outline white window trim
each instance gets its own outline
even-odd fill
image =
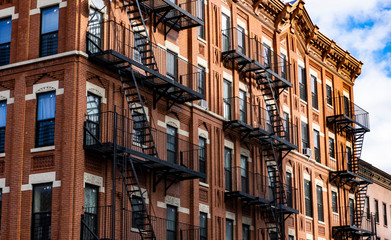
[[[308,118],[302,115],[301,116],[301,121],[307,124],[308,124]]]
[[[6,186],[6,178],[0,178],[0,189],[2,189],[2,194],[9,193],[10,191],[10,187],[8,186]]]
[[[246,25],[246,23],[242,21],[242,20],[238,18],[237,21],[237,25],[245,30],[245,34],[248,35],[248,31]]]
[[[310,75],[311,75],[317,79],[318,79],[318,72],[311,68],[308,70],[310,71]]]
[[[209,206],[205,204],[199,203],[199,212],[205,213],[207,214],[207,218],[210,219],[211,217],[210,211],[210,207]]]
[[[281,47],[280,48],[280,53],[285,55],[286,57],[287,58],[288,58],[287,54],[288,56],[287,51],[287,50]],[[289,61],[288,60],[288,59],[285,60]]]
[[[305,70],[305,65],[303,60],[299,59],[296,61],[298,62],[298,66],[304,68]]]
[[[53,145],[51,146],[47,146],[35,148],[30,149],[30,152],[33,153],[42,152],[55,150],[55,146]]]
[[[350,94],[344,90],[343,91],[343,96],[347,97],[350,101]]]
[[[198,56],[197,57],[197,64],[205,68],[205,72],[208,73],[209,73],[208,64],[207,60],[204,59]]]
[[[331,81],[328,79],[326,79],[326,85],[330,86],[331,88],[332,89],[333,89],[333,85]]]
[[[292,178],[294,177],[293,170],[293,168],[292,167],[287,165],[286,168],[286,172],[291,174]]]
[[[84,175],[84,189],[87,182],[87,184],[89,184],[100,187],[99,188],[99,192],[105,193],[105,189],[103,185],[103,177],[102,177],[92,174],[85,172]]]
[[[48,183],[52,182],[52,186],[53,188],[57,187],[61,187],[61,180],[56,180],[56,172],[45,172],[47,173],[30,174],[29,177],[29,183],[27,184],[22,184],[21,189],[21,191],[28,191],[33,189],[33,185],[36,184]]]
[[[311,180],[311,176],[309,174],[305,173],[303,175],[304,180],[312,181]]]
[[[206,140],[206,144],[210,144],[209,134],[208,131],[204,130],[205,129],[198,128],[198,136],[201,137],[205,138]]]
[[[233,78],[232,75],[224,71],[223,72],[223,79],[228,81],[232,83],[233,82]]]
[[[236,214],[228,211],[226,211],[225,215],[226,219],[233,220],[234,225],[236,225]]]
[[[246,93],[246,97],[250,97],[250,95],[248,91],[248,86],[245,84],[239,81],[239,89],[245,92]]]
[[[231,149],[233,155],[234,151],[234,147],[235,149],[234,145],[235,144],[231,141],[224,139],[224,147],[226,147],[230,149]]]
[[[0,101],[6,100],[7,101],[7,105],[9,104],[13,104],[14,102],[14,98],[11,98],[10,95],[10,90],[6,90],[4,91],[0,91]]]
[[[313,235],[308,233],[306,233],[306,240],[313,240]]]
[[[96,85],[92,83],[87,81],[86,84],[86,96],[88,96],[88,92],[89,92],[98,96],[101,97],[101,102],[105,104],[107,103],[107,100],[105,96],[105,89],[102,87]]]
[[[290,108],[288,106],[284,105],[283,106],[283,112],[288,113],[289,117],[290,115]]]
[[[347,141],[346,144],[346,146],[352,148],[352,144],[352,143]],[[354,149],[352,149],[352,150],[353,150]]]
[[[166,209],[167,207],[167,205],[171,205],[177,207],[178,211],[179,212],[187,214],[190,214],[190,209],[188,208],[181,207],[180,200],[182,199],[171,196],[166,195],[168,196],[165,196],[165,201],[163,202],[157,201],[157,205],[158,207]]]
[[[253,231],[254,230],[254,226],[252,224],[252,219],[248,217],[242,216],[242,224],[245,224],[249,226],[249,230]]]
[[[37,0],[37,8],[35,9],[31,9],[30,11],[30,15],[40,14],[41,13],[41,9],[44,8],[49,7],[55,5],[59,5],[59,8],[63,8],[67,7],[67,1],[57,0]]]
[[[26,101],[36,99],[37,92],[38,93],[42,93],[46,92],[55,91],[56,93],[56,95],[60,95],[64,94],[64,88],[59,88],[59,81],[50,81],[52,82],[48,82],[39,84],[34,84],[33,87],[33,92],[34,93],[25,95],[25,99]]]
[[[167,127],[167,125],[177,128],[177,133],[186,137],[190,137],[189,132],[185,131],[180,128],[180,121],[171,117],[170,117],[166,115],[165,118],[165,122],[163,122],[159,120],[156,122],[159,124],[157,125],[166,129]]]
[[[240,154],[246,157],[247,157],[247,162],[252,162],[251,154],[249,150],[244,148],[240,148]]]
[[[294,237],[295,240],[296,237],[295,230],[290,228],[288,228],[288,237],[289,235]]]
[[[227,8],[223,6],[221,6],[221,9],[222,13],[223,13],[229,17],[231,17],[231,11]]]
[[[272,45],[272,41],[267,38],[264,36],[262,36],[262,43],[270,47],[272,51],[273,50],[274,52]]]
[[[10,18],[13,20],[17,19],[19,18],[19,14],[17,13],[15,13],[15,7],[13,6],[14,7],[10,7],[3,9],[0,10],[0,18],[12,17]]]

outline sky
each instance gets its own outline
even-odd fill
[[[335,41],[340,46],[344,49],[349,51],[353,56],[364,63],[361,75],[356,79],[354,89],[354,100],[357,105],[369,112],[370,120],[370,132],[365,135],[361,158],[375,166],[391,174],[391,155],[388,151],[391,147],[391,0],[329,0],[325,1],[317,0],[305,0],[305,7],[309,14],[314,24],[319,25],[319,31]]]

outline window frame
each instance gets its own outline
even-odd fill
[[[379,219],[380,221],[379,215],[379,211],[378,200],[376,199],[374,200],[375,204],[375,223],[379,224]]]
[[[337,192],[332,190],[331,192],[332,194],[331,193],[332,201],[332,212],[336,214],[338,214],[339,213],[338,208],[338,194]]]
[[[232,149],[228,148],[229,147],[224,147],[224,160],[225,166],[224,164],[225,174],[225,190],[230,191],[232,191],[232,181],[233,183],[232,176]],[[229,159],[226,157],[229,156]]]
[[[36,240],[50,238],[51,234],[51,225],[53,206],[53,185],[50,181],[50,183],[34,184],[33,186],[32,193],[32,197],[31,228],[31,239],[33,240],[38,239]],[[50,210],[48,211],[41,211],[35,212],[35,204],[36,204],[35,200],[35,196],[37,187],[46,187],[50,187],[50,198],[51,196],[50,203]],[[35,227],[36,219],[36,215],[42,215],[40,214],[45,215],[46,213],[46,216],[44,216],[44,220],[46,224],[43,224],[43,227],[41,223],[38,227],[40,226],[45,229],[44,237],[35,237],[37,227]],[[37,234],[41,233],[42,235],[42,231],[38,231]],[[51,222],[49,226],[48,227],[47,222]]]
[[[293,207],[293,183],[292,178],[293,174],[292,173],[287,171],[286,174],[286,178],[287,194],[287,206],[289,207]]]
[[[172,80],[176,82],[178,82],[178,54],[170,50],[167,50],[166,57],[166,75]],[[169,65],[167,64],[173,64],[174,72],[169,72]],[[173,61],[170,61],[168,57],[170,54],[173,58]]]
[[[11,26],[9,28],[9,39],[8,41],[0,42],[0,66],[6,65],[10,63],[10,50],[12,38],[12,17],[5,17],[0,19],[0,23],[3,22],[8,22],[9,21]],[[4,34],[4,32],[1,33]],[[9,23],[5,23],[7,24]]]
[[[243,222],[242,227],[242,240],[250,240],[251,236],[250,238],[250,226],[248,224],[244,224]]]
[[[331,86],[327,84],[326,85],[326,99],[327,105],[328,105],[332,107],[333,107],[333,90],[332,86]]]
[[[387,210],[387,204],[383,202],[382,204],[383,206],[383,224],[384,226],[388,226]]]
[[[177,128],[170,125],[167,125],[167,162],[178,164],[178,130]],[[174,150],[173,150],[169,148],[169,144],[175,148]],[[168,156],[170,155],[173,157],[172,159]],[[174,132],[174,135],[170,133],[171,130],[173,134]],[[173,141],[171,143],[171,140],[175,140]]]
[[[5,104],[4,124],[4,126],[1,126],[0,124],[0,153],[4,153],[5,151],[5,137],[7,121],[7,110],[8,106],[7,104],[7,100],[3,100],[1,101],[0,102],[0,109],[1,109],[3,104]],[[0,121],[1,123],[1,119]]]
[[[227,219],[226,217],[226,240],[234,240],[234,221],[231,219]],[[228,236],[228,227],[230,227],[231,232],[230,236]]]
[[[245,123],[247,123],[247,92],[243,90],[239,89],[239,120]]]
[[[306,68],[299,65],[298,67],[298,71],[299,87],[300,99],[306,102],[308,101],[307,86],[306,69]]]
[[[137,220],[137,218],[145,219],[144,218],[144,214],[136,211],[142,210],[142,208],[144,207],[140,206],[136,209],[132,209],[131,217],[132,223],[131,222],[131,227],[137,229],[144,229],[144,227],[143,222],[138,222],[140,219]],[[133,203],[131,204],[138,204],[142,203],[143,200],[142,199],[140,196],[133,196],[131,200]]]
[[[222,14],[222,50],[223,52],[231,50],[231,17],[223,13]],[[225,25],[227,26],[224,26]]]
[[[318,95],[317,78],[315,76],[311,75],[310,78],[311,76],[311,85],[312,101],[312,107],[317,110],[319,109],[318,102]]]
[[[199,168],[200,172],[205,174],[205,178],[200,179],[200,181],[206,183],[207,179],[206,174],[207,176],[207,139],[203,137],[199,136]],[[202,141],[203,143],[202,145],[201,143]],[[203,148],[202,146],[203,145]]]
[[[321,146],[320,141],[320,132],[318,130],[314,129],[313,128],[314,142],[314,157],[316,162],[321,163],[321,159],[320,144]]]
[[[200,240],[207,240],[208,238],[208,214],[203,212],[200,212]]]
[[[228,120],[231,120],[232,118],[232,82],[229,81],[225,79],[223,79],[223,117]]]
[[[309,148],[309,128],[308,123],[306,123],[303,121],[301,121],[301,128],[302,134],[301,132],[302,138],[302,146],[303,152],[305,148]]]
[[[35,126],[36,124],[35,131],[35,147],[37,147],[54,146],[55,142],[55,121],[56,109],[57,99],[55,99],[54,108],[54,118],[49,118],[42,120],[38,120],[39,108],[39,98],[45,95],[55,94],[54,95],[54,97],[57,98],[56,91],[47,91],[49,92],[38,93],[36,96],[36,117]],[[40,123],[45,122],[50,122],[53,121],[51,128],[53,128],[53,132],[48,136],[52,138],[52,141],[50,141],[46,143],[39,144],[41,134],[40,129],[41,128]],[[41,141],[45,142],[44,140]]]
[[[198,93],[199,93],[205,96],[206,92],[206,68],[204,66],[200,65],[198,65],[198,69],[197,88]]]
[[[335,157],[335,139],[329,136],[329,152],[330,158],[335,159],[336,155]]]
[[[314,218],[313,217],[313,209],[312,190],[312,181],[310,180],[305,179],[304,182],[304,189],[305,207],[305,213],[306,217]]]
[[[198,26],[197,31],[197,35],[199,39],[205,40],[206,35],[205,32],[205,7],[204,0],[199,0],[196,2],[200,5],[197,5],[197,17],[204,22],[204,25]]]
[[[178,234],[178,225],[177,227],[178,221],[178,208],[177,206],[169,205],[167,203],[166,214],[167,224],[166,228],[167,234],[167,239],[170,232],[171,233],[176,237],[174,238],[175,240]],[[169,211],[170,209],[173,210],[174,214],[175,215],[173,215],[175,219],[174,220],[170,219],[169,218]],[[170,229],[169,223],[171,222],[175,223],[173,225],[175,229]]]
[[[59,22],[60,17],[59,16],[59,5],[54,5],[52,6],[46,7],[41,9],[40,24],[40,41],[39,56],[42,57],[53,55],[58,53],[58,35],[60,23]],[[58,12],[58,21],[57,30],[52,31],[43,33],[44,12],[56,8]],[[52,35],[52,38],[57,38],[55,44],[53,44],[53,49],[47,50],[47,52],[43,52],[43,47],[44,42],[43,38],[49,36]],[[54,45],[56,45],[55,47],[54,49]]]
[[[317,196],[317,203],[318,217],[318,221],[323,222],[324,222],[324,212],[323,195],[323,187],[319,185],[316,186]]]

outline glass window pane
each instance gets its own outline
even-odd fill
[[[54,92],[50,93],[49,93],[38,95],[38,115],[37,120],[42,120],[51,119],[55,118],[55,106],[56,96]]]
[[[6,43],[11,42],[11,36],[12,20],[11,18],[7,18],[5,19],[1,19],[0,22],[0,44],[2,44]]]
[[[100,105],[101,99],[101,98],[93,94],[89,93],[88,92],[87,101],[87,119],[91,121],[98,122],[99,122]]]
[[[5,101],[1,101],[0,104],[0,128],[6,126],[6,120],[7,106],[7,102]]]
[[[34,204],[33,211],[34,213],[45,212],[51,211],[52,201],[52,184],[48,185],[44,184],[46,185],[35,185],[34,188],[34,194],[33,192],[34,198]]]
[[[42,14],[41,33],[44,34],[56,31],[58,31],[59,19],[59,7],[57,6],[49,8],[46,9],[43,9],[41,14]]]
[[[227,218],[226,223],[226,240],[233,240],[233,222],[232,220],[228,220]]]
[[[95,213],[97,212],[98,202],[98,188],[99,187],[87,184],[86,183],[85,190],[85,201],[84,206],[86,210],[84,211],[90,213]]]

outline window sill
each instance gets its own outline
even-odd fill
[[[322,221],[318,221],[319,224],[326,225],[326,223]]]
[[[308,220],[311,220],[312,222],[313,218],[313,217],[306,216],[305,218]]]
[[[318,113],[319,113],[321,112],[317,109],[313,107],[312,106],[312,110]]]
[[[54,150],[55,148],[55,146],[53,145],[51,146],[47,146],[43,147],[33,148],[29,151],[32,153],[41,152]]]
[[[336,161],[336,159],[331,157],[330,156],[330,160],[335,161]]]
[[[5,153],[0,153],[0,158],[4,158],[6,155]]]
[[[334,109],[334,107],[328,104],[327,105],[329,108]]]
[[[339,213],[335,212],[333,212],[333,215],[339,216]]]
[[[198,38],[197,36],[198,40],[205,44],[207,44],[207,41],[206,40],[201,38],[198,36]]]
[[[209,184],[203,182],[199,182],[199,185],[204,187],[209,188]]]
[[[307,101],[304,100],[300,98],[300,102],[301,102],[307,105]]]

